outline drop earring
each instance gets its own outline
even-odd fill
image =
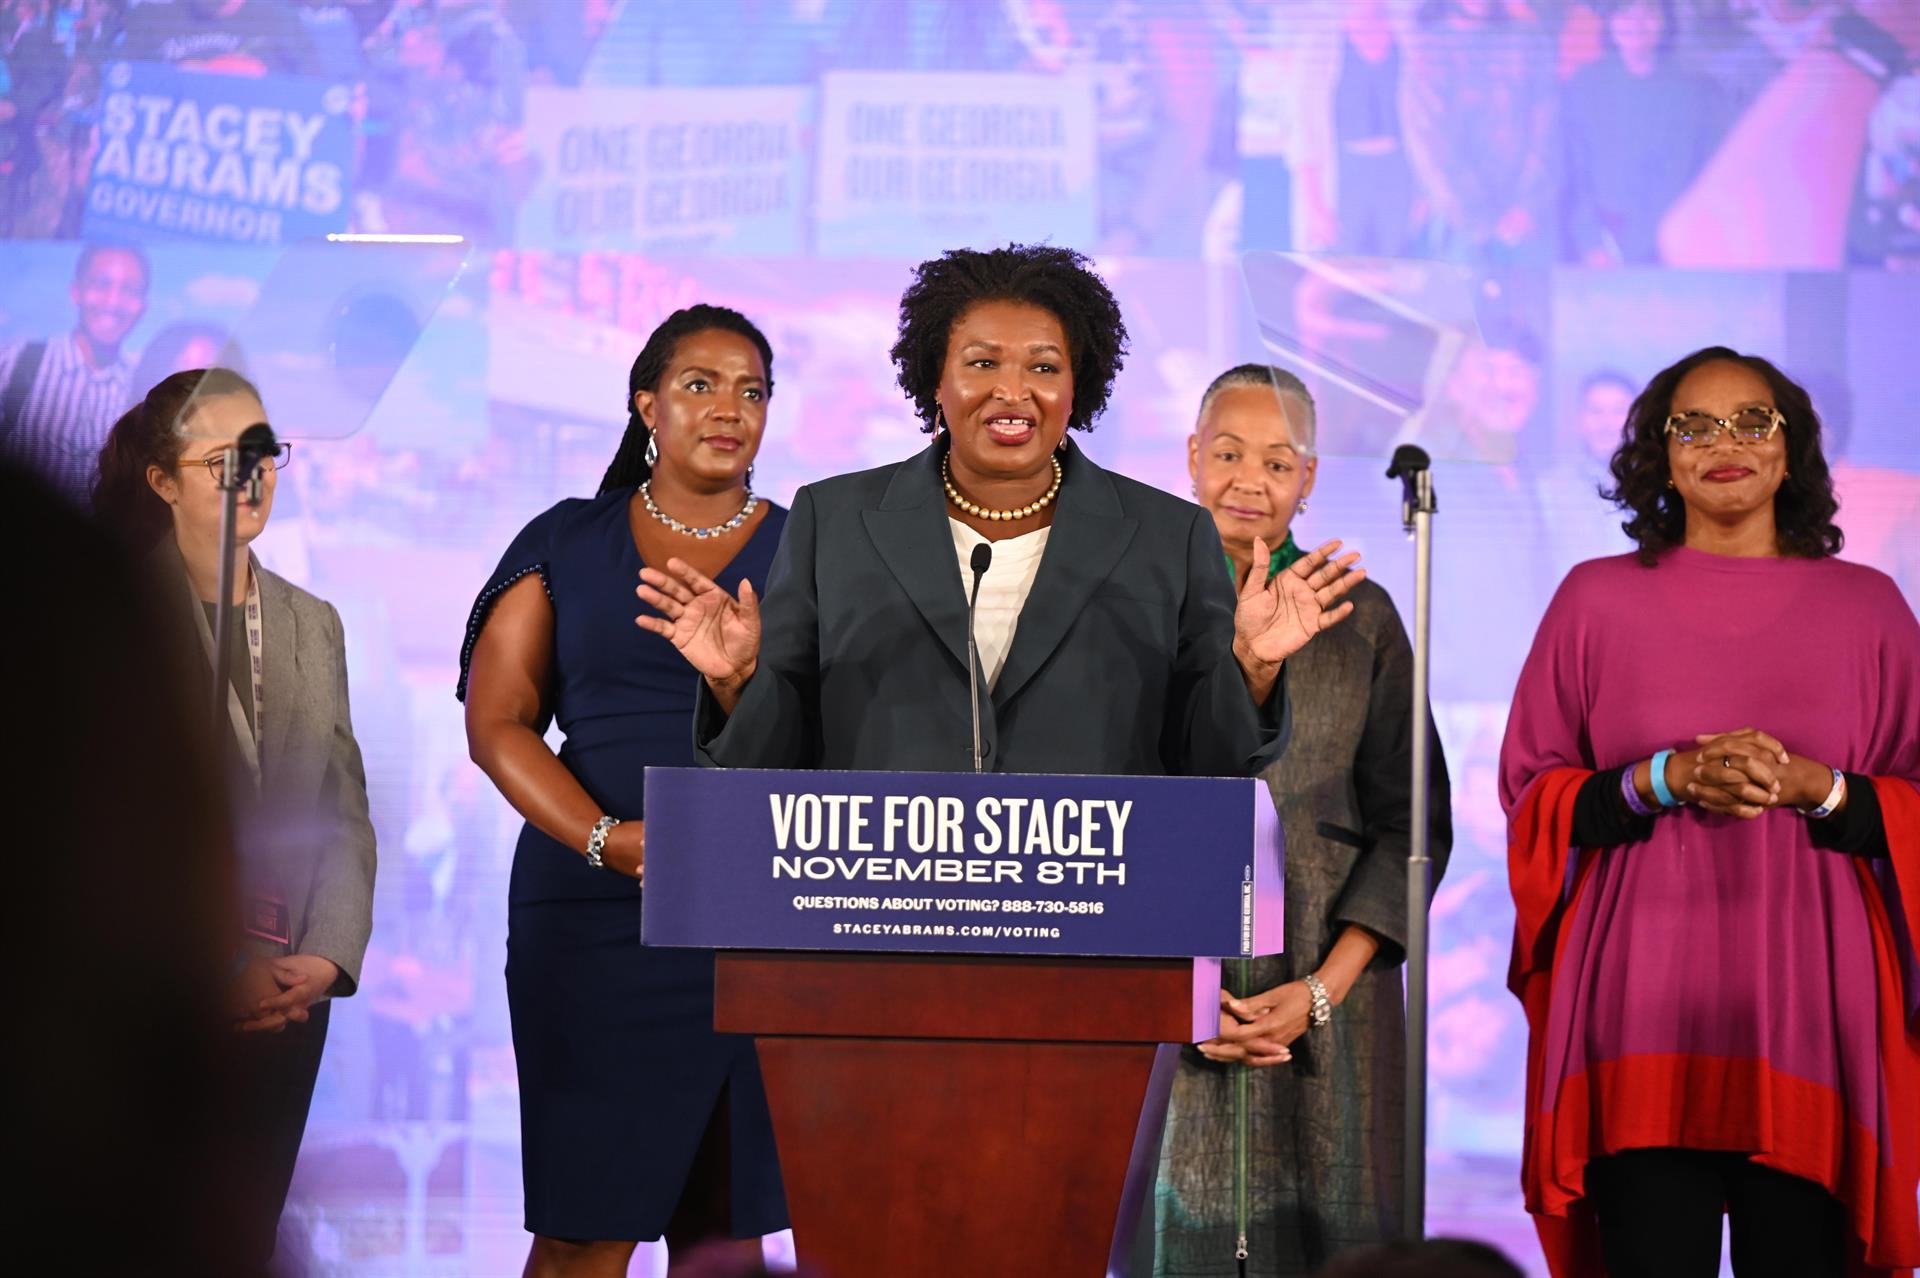
[[[650,432],[644,452],[644,459],[650,468],[656,465],[658,460],[658,452],[657,437]]]
[[[1296,509],[1295,517],[1303,515],[1307,512],[1309,503],[1307,498],[1303,497],[1299,502]]]

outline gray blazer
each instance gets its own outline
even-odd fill
[[[1265,705],[1256,710],[1231,651],[1234,599],[1213,520],[1201,507],[1099,468],[1070,442],[1050,537],[998,681],[981,699],[981,735],[989,771],[1094,774],[1251,776],[1278,758],[1285,746],[1285,676]],[[695,747],[708,764],[731,767],[959,771],[971,769],[971,718],[967,679],[967,596],[950,531],[937,442],[908,461],[807,485],[798,492],[767,582],[759,666],[731,716],[723,716],[703,685],[695,725]]]
[[[291,952],[327,957],[341,969],[333,994],[346,997],[356,990],[371,929],[376,850],[361,754],[352,732],[342,623],[334,606],[254,563],[262,611],[263,727],[260,744],[261,779],[259,801],[241,804],[235,836],[243,874],[267,876],[286,898],[291,923]],[[172,572],[185,576],[170,537],[163,542]],[[200,662],[200,683],[206,686],[206,665]]]

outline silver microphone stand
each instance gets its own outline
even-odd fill
[[[1387,476],[1403,481],[1402,522],[1415,542],[1415,597],[1412,645],[1414,657],[1411,764],[1411,829],[1407,875],[1405,1147],[1404,1185],[1406,1200],[1403,1236],[1417,1241],[1425,1236],[1425,1163],[1427,1128],[1428,911],[1430,888],[1430,719],[1429,698],[1432,518],[1437,509],[1428,454],[1415,445],[1402,445],[1395,451]]]

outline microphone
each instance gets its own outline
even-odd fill
[[[235,610],[233,602],[236,510],[239,492],[245,488],[249,503],[257,505],[263,496],[260,463],[275,452],[279,444],[271,428],[264,423],[251,424],[223,454],[222,502],[219,538],[218,606],[215,611],[212,628],[213,650],[212,714],[216,733],[223,732],[227,719],[228,682],[230,671],[230,636]]]
[[[1432,513],[1437,510],[1432,481],[1430,456],[1422,448],[1411,444],[1402,444],[1395,450],[1385,477],[1402,479],[1403,488],[1403,526],[1408,533],[1414,531],[1416,513]]]
[[[245,486],[249,503],[256,504],[260,501],[262,480],[259,468],[262,461],[275,454],[279,445],[273,430],[266,423],[255,423],[242,432],[233,446],[228,485],[236,489]]]
[[[980,723],[980,707],[977,646],[974,623],[978,594],[983,578],[991,563],[992,551],[990,543],[982,542],[973,548],[970,559],[972,581],[968,604],[968,670],[972,720],[972,757],[974,773],[983,772],[983,756]]]

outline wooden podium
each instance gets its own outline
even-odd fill
[[[1271,803],[1256,782],[1222,779],[648,769],[648,873],[643,922],[644,943],[716,949],[716,1029],[756,1038],[799,1257],[829,1278],[1093,1278],[1123,1270],[1152,1180],[1176,1045],[1211,1035],[1218,1023],[1219,959],[1280,949],[1280,859]],[[952,802],[960,839],[951,850],[907,846],[907,805]],[[872,824],[840,823],[844,847],[796,815],[795,795],[829,798],[850,818],[855,800],[871,800]],[[993,841],[979,832],[1014,802],[1042,805],[1051,830]],[[880,875],[854,890],[823,878]]]
[[[1009,1275],[1098,1278],[1108,1271],[1110,1253],[1128,1249],[1158,1145],[1135,1152],[1160,1044],[1193,1041],[1195,965],[1191,960],[736,952],[717,955],[717,1029],[755,1035],[776,1131],[798,1254],[832,1278]]]

